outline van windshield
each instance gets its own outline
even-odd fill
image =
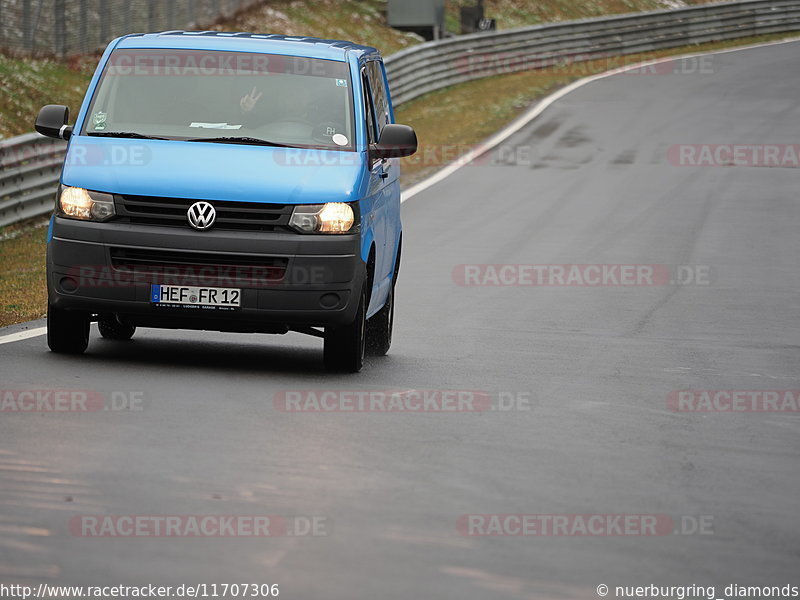
[[[140,137],[234,143],[266,143],[270,145],[345,150],[354,150],[352,87],[347,63],[328,60],[267,54],[201,50],[121,49],[113,52],[105,67],[84,124],[83,134],[91,136]]]

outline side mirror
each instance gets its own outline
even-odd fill
[[[62,139],[66,140],[70,138],[73,130],[72,126],[67,125],[69,116],[69,111],[68,107],[60,105],[48,105],[41,108],[35,122],[35,130],[41,134],[51,138]]]
[[[377,144],[373,145],[370,150],[371,156],[376,159],[395,158],[405,157],[414,154],[417,150],[418,143],[416,134],[413,128],[407,125],[395,124],[388,124],[384,126]]]

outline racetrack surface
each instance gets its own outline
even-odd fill
[[[716,585],[720,599],[724,585],[799,585],[800,412],[675,412],[667,400],[677,390],[800,390],[800,295],[797,168],[766,166],[679,166],[669,161],[683,144],[795,144],[800,138],[800,42],[715,55],[703,73],[620,74],[588,84],[564,97],[494,151],[403,204],[404,256],[398,289],[394,346],[387,358],[370,359],[359,375],[333,376],[323,370],[320,340],[298,335],[268,336],[140,330],[131,343],[102,341],[94,328],[88,353],[77,358],[50,354],[42,336],[0,345],[0,389],[11,390],[71,389],[142,394],[142,410],[36,414],[0,413],[0,582],[84,585],[277,583],[286,599],[401,599],[596,598],[596,585]],[[72,535],[68,524],[75,515],[301,515],[322,517],[328,535],[266,538],[96,539]],[[286,413],[274,407],[277,392],[307,390],[481,390],[522,400],[510,411],[419,413]],[[668,514],[677,523],[710,516],[714,532],[641,536],[467,536],[456,527],[460,514]],[[657,265],[701,276],[701,283],[621,286],[458,285],[460,265]]]

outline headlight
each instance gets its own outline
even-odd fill
[[[105,221],[115,215],[113,196],[110,194],[92,191],[81,188],[64,186],[60,188],[56,211],[62,216],[83,220]]]
[[[294,208],[289,224],[298,231],[305,233],[323,233],[340,234],[350,232],[355,222],[355,216],[352,206],[346,203],[335,202],[317,205],[299,205]]]

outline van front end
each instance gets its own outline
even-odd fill
[[[276,229],[289,220],[293,206],[263,205],[258,208],[232,207],[223,202],[213,202],[219,221],[237,222],[236,229],[217,228],[201,233],[185,228],[153,224],[170,219],[154,215],[167,204],[173,212],[187,212],[195,201],[178,199],[133,197],[114,194],[114,203],[121,214],[115,221],[99,223],[80,221],[57,215],[53,217],[47,255],[48,298],[52,309],[96,315],[131,326],[195,329],[241,332],[283,333],[293,329],[339,325],[353,322],[366,276],[366,265],[361,256],[361,236],[358,232],[335,236],[294,234],[289,232],[256,230],[262,221],[253,217],[261,213],[278,218],[268,227]],[[250,220],[244,228],[236,220]]]
[[[73,127],[66,106],[49,105],[41,109],[35,125],[40,134],[69,141],[48,235],[47,262],[48,308],[48,345],[53,352],[78,354],[87,350],[91,321],[105,339],[130,340],[138,327],[283,334],[294,331],[324,338],[324,365],[331,371],[358,372],[367,351],[384,356],[391,345],[395,291],[401,248],[399,158],[415,152],[418,143],[412,128],[395,124],[385,72],[378,50],[348,42],[242,34],[167,32],[160,34],[134,34],[114,40],[104,52]]]

